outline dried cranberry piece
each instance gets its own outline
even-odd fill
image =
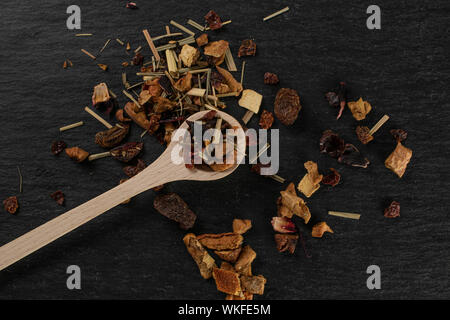
[[[264,84],[274,85],[279,83],[279,79],[277,75],[273,73],[267,72],[264,75]]]
[[[330,168],[331,172],[323,177],[321,182],[324,184],[333,186],[333,187],[337,185],[340,181],[341,176],[338,171],[337,172],[334,168]]]
[[[206,22],[208,23],[210,30],[216,30],[221,28],[222,26],[222,22],[220,17],[212,10],[210,10],[204,17]]]
[[[400,216],[400,203],[396,201],[392,201],[392,202],[384,211],[384,216],[387,218],[395,218]]]
[[[54,143],[53,141],[51,148],[51,152],[55,155],[59,155],[67,146],[67,144],[63,141],[55,141]]]
[[[65,196],[63,192],[59,190],[50,195],[51,198],[56,201],[58,205],[63,206],[65,201]]]

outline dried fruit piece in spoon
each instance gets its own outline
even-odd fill
[[[309,209],[301,198],[297,196],[294,184],[290,183],[285,191],[280,191],[281,197],[281,204],[294,214],[304,219],[305,225],[309,222],[311,215]]]
[[[277,75],[275,74],[270,72],[266,72],[264,75],[264,84],[273,85],[274,85],[279,83],[279,79]]]
[[[69,148],[66,148],[65,151],[68,156],[73,160],[80,163],[81,162],[83,162],[89,155],[90,154],[86,151],[78,147],[73,147]]]
[[[325,96],[330,106],[336,107],[340,108],[336,119],[339,119],[341,116],[346,104],[347,95],[347,91],[345,82],[340,82],[338,87],[335,91],[331,91],[325,94]]]
[[[320,182],[322,181],[323,175],[320,175],[318,171],[317,163],[312,161],[308,161],[304,163],[305,170],[307,170],[307,174],[303,177],[298,186],[298,190],[304,194],[308,198],[315,192],[320,188]]]
[[[63,206],[65,201],[65,197],[63,192],[59,190],[50,195],[51,198],[56,201],[58,205]]]
[[[110,151],[112,157],[122,162],[128,162],[135,158],[141,151],[143,148],[143,143],[141,142],[129,142],[115,148]]]
[[[340,181],[341,176],[338,171],[333,168],[330,168],[331,173],[330,173],[326,175],[322,178],[322,183],[327,185],[331,185],[333,187],[337,185]]]
[[[51,152],[55,155],[59,155],[67,146],[67,144],[63,141],[55,141],[54,143],[53,141],[51,148]]]
[[[255,56],[256,52],[256,44],[253,40],[249,39],[245,39],[247,40],[243,40],[240,47],[238,51],[238,57],[251,56]]]
[[[17,211],[19,207],[19,205],[18,200],[16,196],[11,196],[4,200],[3,201],[4,210],[11,214],[15,214]]]
[[[412,156],[412,150],[408,148],[403,146],[401,142],[397,142],[397,145],[393,152],[391,153],[385,161],[385,166],[396,174],[397,174],[400,179],[404,174]]]
[[[192,228],[196,220],[196,216],[180,196],[174,193],[169,193],[165,195],[159,195],[155,197],[154,202],[154,207],[158,212],[166,217],[179,223],[180,228],[186,230]]]
[[[206,22],[208,23],[210,30],[216,30],[221,28],[222,26],[222,22],[220,17],[212,10],[210,10],[204,17]]]
[[[321,238],[325,232],[327,232],[334,233],[332,229],[325,223],[327,222],[320,222],[316,224],[315,224],[312,229],[312,236],[315,237]]]
[[[395,218],[400,216],[400,203],[396,201],[392,201],[392,202],[384,211],[384,216],[387,218]]]
[[[358,101],[354,102],[348,102],[347,104],[349,108],[352,113],[354,118],[358,121],[365,119],[366,115],[370,112],[372,108],[369,102],[365,101],[361,98]]]
[[[127,124],[121,124],[113,127],[107,130],[103,131],[97,133],[95,137],[95,143],[104,148],[111,148],[116,146],[120,144],[126,136],[128,134],[130,126]]]
[[[274,106],[274,111],[275,115],[284,125],[288,126],[293,124],[296,120],[299,112],[301,108],[300,102],[300,98],[298,94],[295,90],[287,88],[281,88],[278,92],[275,99]]]

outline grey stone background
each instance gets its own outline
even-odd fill
[[[104,81],[117,93],[121,92],[121,62],[131,59],[114,40],[98,60],[111,66],[108,72],[103,72],[79,50],[83,48],[95,54],[109,37],[129,41],[133,49],[142,44],[144,56],[151,57],[141,30],[147,27],[154,36],[162,33],[171,19],[183,24],[190,18],[200,22],[209,9],[234,22],[210,37],[229,41],[235,57],[241,40],[252,37],[258,45],[256,57],[247,58],[244,86],[264,94],[263,107],[272,110],[274,97],[279,87],[289,87],[298,90],[303,108],[297,121],[291,128],[276,122],[274,128],[280,129],[281,145],[280,176],[297,183],[305,173],[303,163],[308,160],[316,161],[323,172],[332,166],[342,173],[342,183],[333,189],[323,185],[308,201],[314,222],[325,220],[336,232],[321,239],[311,239],[310,226],[296,220],[313,257],[307,260],[300,245],[292,257],[276,252],[270,220],[276,213],[276,197],[287,186],[251,173],[248,166],[242,166],[231,176],[216,182],[179,182],[168,185],[166,190],[178,193],[199,217],[193,230],[196,234],[230,232],[233,218],[251,218],[254,226],[244,239],[258,254],[253,267],[254,274],[263,274],[268,281],[263,299],[359,299],[450,298],[449,279],[448,159],[449,81],[449,1],[376,1],[382,10],[382,30],[371,31],[366,28],[366,8],[373,2],[357,1],[137,1],[139,10],[124,9],[125,1],[95,1],[20,1],[3,3],[0,10],[0,105],[2,117],[0,129],[0,198],[18,195],[21,209],[16,216],[0,213],[0,244],[4,244],[66,211],[115,186],[123,176],[120,163],[108,158],[88,164],[75,164],[64,155],[56,157],[49,152],[52,141],[60,137],[70,145],[78,145],[93,153],[102,151],[94,142],[95,133],[105,128],[82,110],[90,102],[93,86]],[[203,280],[181,240],[185,233],[176,224],[155,212],[152,205],[154,192],[150,191],[135,198],[129,205],[117,207],[0,273],[0,298],[53,299],[121,298],[126,299],[223,299],[224,295],[216,291],[214,281]],[[372,103],[373,110],[361,124],[371,126],[386,113],[392,117],[367,147],[359,143],[354,132],[357,123],[347,108],[339,122],[335,120],[337,111],[327,105],[323,94],[341,80],[347,81],[352,99],[362,97]],[[332,129],[357,146],[372,161],[368,169],[346,167],[319,153],[318,140],[325,129]],[[384,160],[395,147],[389,132],[390,128],[404,128],[409,134],[405,144],[415,152],[404,177],[400,179],[384,167]],[[66,7],[77,3],[82,9],[82,31],[69,31],[66,27]],[[80,265],[82,272],[82,290],[69,291],[66,287],[66,267],[72,264]],[[381,267],[382,289],[370,291],[366,286],[366,268],[373,263]],[[154,137],[146,136],[144,159],[149,164],[164,150]],[[401,202],[401,218],[393,220],[383,218],[383,210],[393,199]],[[357,221],[328,216],[327,210],[358,212],[363,216]],[[278,87],[263,86],[263,74],[267,71],[276,72],[282,81]],[[66,195],[66,208],[59,207],[48,195],[60,188]],[[261,18],[287,5],[292,9],[288,13],[263,23]],[[245,113],[231,98],[226,111],[239,118]],[[59,134],[58,127],[82,120],[85,126]],[[21,168],[24,180],[23,194],[18,194],[17,165]],[[127,69],[131,84],[138,80],[135,68]],[[61,63],[68,58],[75,64],[65,71]],[[94,33],[93,37],[74,37],[77,32]],[[141,131],[135,127],[129,140],[137,139]],[[254,117],[249,125],[256,128],[258,117]],[[127,100],[120,94],[119,103],[122,107]],[[236,57],[239,70],[242,61]]]

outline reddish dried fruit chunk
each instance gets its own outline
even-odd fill
[[[393,129],[391,130],[390,131],[391,135],[393,135],[394,139],[398,142],[402,142],[402,141],[406,140],[407,136],[407,132],[405,130],[399,129]]]
[[[205,21],[208,23],[210,30],[216,30],[221,28],[222,26],[222,22],[220,17],[212,10],[210,10],[205,16]]]
[[[196,219],[196,215],[190,210],[188,206],[181,197],[174,193],[168,193],[170,194],[156,196],[154,200],[154,207],[158,212],[166,217],[179,223],[180,228],[186,230],[193,227]]]
[[[262,129],[268,129],[272,126],[274,119],[272,112],[266,111],[268,110],[263,110],[261,114],[259,124]]]
[[[293,233],[297,231],[297,229],[294,223],[290,218],[284,217],[273,217],[271,222],[274,230],[277,232],[284,233]]]
[[[67,146],[67,144],[63,141],[55,141],[54,143],[53,141],[51,148],[51,152],[55,155],[57,155],[61,153]]]
[[[339,135],[330,130],[326,130],[323,134],[320,140],[319,147],[320,145],[320,152],[322,153],[326,153],[330,156],[334,158],[338,158],[344,151],[345,147],[345,143],[344,140],[339,137]]]
[[[280,252],[288,252],[291,254],[293,254],[295,250],[299,236],[295,234],[275,234],[275,241],[277,246],[277,250]]]
[[[264,75],[264,84],[274,85],[279,83],[279,79],[277,75],[273,73],[267,72]]]
[[[132,64],[136,66],[142,65],[144,60],[144,58],[139,52],[137,53],[136,53],[132,60]]]
[[[245,39],[247,40],[243,40],[239,49],[238,53],[238,57],[249,56],[255,56],[256,52],[256,44],[253,40],[249,39]]]
[[[321,182],[324,184],[333,186],[333,187],[337,185],[340,181],[341,176],[338,171],[337,172],[334,168],[330,168],[330,169],[332,172],[327,175],[326,175],[323,177]]]
[[[395,201],[391,201],[393,202],[384,210],[384,216],[387,218],[395,218],[400,216],[400,203]]]
[[[64,205],[65,197],[63,192],[59,190],[50,195],[50,197],[54,200],[61,206],[63,206]]]
[[[146,168],[146,165],[144,161],[140,159],[139,158],[136,166],[127,166],[123,168],[124,173],[130,178],[136,175]]]
[[[298,94],[295,90],[287,88],[283,88],[279,90],[275,99],[274,108],[274,112],[276,117],[285,125],[291,125],[296,121],[299,112],[301,108],[300,102],[300,98]]]
[[[12,196],[10,197],[9,197],[3,201],[4,208],[7,212],[11,214],[15,214],[17,211],[19,207],[18,200],[16,196]]]
[[[143,148],[143,143],[141,142],[128,142],[121,146],[115,148],[111,150],[111,155],[118,160],[122,162],[129,162],[139,154]]]
[[[133,9],[138,9],[138,7],[136,3],[134,2],[127,2],[126,7],[126,8]]]

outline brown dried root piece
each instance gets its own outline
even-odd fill
[[[238,296],[242,296],[242,292],[240,283],[239,274],[235,272],[223,269],[213,268],[213,276],[216,282],[217,290],[228,294]]]
[[[304,219],[305,225],[309,222],[311,215],[309,209],[301,198],[297,196],[294,184],[290,183],[285,191],[280,191],[281,197],[281,202],[283,206],[284,206],[295,214]]]
[[[316,224],[315,224],[312,229],[312,237],[314,237],[321,238],[325,232],[327,232],[334,233],[332,229],[325,223],[327,222],[320,222]]]
[[[347,104],[354,118],[358,121],[365,119],[366,115],[370,112],[372,108],[369,102],[365,101],[361,98],[358,101],[354,102],[348,102]]]
[[[226,83],[230,89],[230,92],[236,92],[236,96],[240,96],[238,95],[242,92],[243,88],[242,84],[237,81],[230,72],[218,66],[216,66],[217,71],[222,75],[225,80]]]
[[[233,227],[233,232],[239,234],[243,234],[249,230],[252,226],[251,220],[247,219],[234,219],[233,222],[232,229]]]
[[[200,53],[198,49],[191,46],[187,44],[185,44],[182,48],[179,57],[182,61],[183,63],[186,67],[190,67],[197,62],[198,59],[200,55]]]
[[[249,293],[261,295],[264,293],[264,289],[266,281],[266,278],[261,275],[255,276],[249,276],[243,275],[240,277],[242,289]]]
[[[72,147],[70,148],[66,148],[65,151],[68,156],[75,161],[79,163],[84,161],[89,155],[90,154],[86,151],[78,147]]]
[[[201,276],[205,279],[211,278],[212,274],[212,270],[217,267],[214,260],[200,243],[197,239],[195,235],[189,232],[183,239],[184,244],[185,244],[188,251],[196,263],[199,269]]]
[[[217,255],[217,256],[223,260],[228,262],[235,263],[239,256],[241,252],[242,248],[240,246],[239,248],[231,250],[217,250],[213,252]]]
[[[248,268],[256,257],[256,252],[248,245],[243,248],[241,253],[238,259],[235,264],[234,268],[238,273],[242,273],[243,271],[248,270]]]
[[[155,197],[154,202],[154,207],[158,212],[166,217],[179,223],[180,228],[186,230],[193,227],[196,219],[195,213],[190,210],[188,206],[181,197],[174,193],[169,193],[165,195],[159,195]]]
[[[402,145],[401,142],[397,142],[397,146],[394,150],[385,161],[385,166],[392,171],[397,174],[400,179],[405,172],[408,164],[412,156],[412,150]]]
[[[308,161],[304,163],[304,166],[308,172],[303,178],[300,182],[298,186],[298,190],[304,194],[305,196],[309,198],[315,192],[320,188],[320,183],[323,177],[323,175],[318,174],[318,168],[316,163],[312,161]]]
[[[296,251],[295,250],[299,236],[296,234],[275,234],[275,241],[277,246],[277,250],[280,252],[286,252],[286,251],[292,254]]]
[[[210,249],[217,250],[229,250],[238,248],[242,245],[243,239],[242,235],[234,233],[223,233],[221,234],[204,234],[197,236],[197,238],[201,244]]]

